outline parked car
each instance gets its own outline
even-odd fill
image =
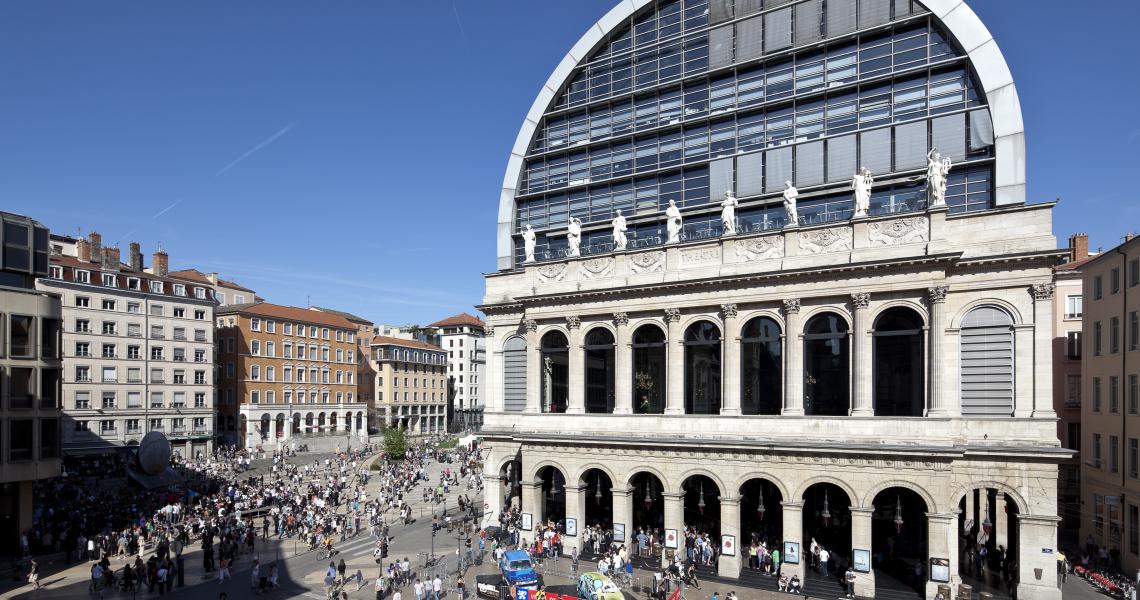
[[[586,600],[625,600],[622,592],[610,578],[598,572],[587,572],[580,576],[578,582],[577,595],[579,599]]]
[[[512,550],[505,552],[500,562],[500,571],[505,582],[516,588],[530,588],[537,587],[539,580],[533,564],[528,554],[521,550]]]

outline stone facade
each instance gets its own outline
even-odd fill
[[[371,401],[373,424],[378,428],[392,427],[403,429],[412,435],[442,434],[448,430],[447,400],[448,394],[447,355],[439,346],[417,341],[376,335],[371,338],[369,360],[375,379],[375,398]]]
[[[541,469],[552,465],[567,482],[566,514],[584,520],[584,472],[598,468],[613,483],[613,522],[632,528],[633,477],[650,472],[662,483],[665,529],[683,530],[685,481],[698,473],[711,479],[720,503],[720,534],[744,541],[739,525],[742,484],[761,478],[778,490],[783,503],[767,517],[782,519],[784,541],[807,545],[800,528],[816,517],[804,513],[808,488],[822,482],[832,483],[848,497],[852,549],[871,549],[878,492],[901,487],[920,498],[926,519],[928,556],[949,559],[952,582],[958,582],[965,531],[992,521],[999,544],[1016,527],[1019,546],[1020,598],[1056,598],[1057,463],[1070,455],[1057,441],[1052,382],[1053,297],[1052,268],[1059,256],[1052,233],[1050,203],[959,215],[936,209],[902,220],[890,215],[765,234],[683,244],[660,250],[616,253],[608,276],[583,276],[582,260],[571,260],[488,275],[484,310],[489,328],[487,410],[484,434],[491,451],[485,475],[500,479],[508,462],[519,465],[522,510],[541,517]],[[964,409],[961,359],[964,318],[978,307],[994,307],[1009,316],[1013,359],[1012,404],[1007,414],[977,414]],[[922,409],[916,416],[877,415],[873,361],[876,318],[894,307],[906,307],[922,318],[924,339]],[[843,415],[818,416],[805,409],[804,328],[813,316],[827,311],[848,322],[850,407]],[[777,322],[782,332],[780,413],[748,416],[741,411],[741,327],[759,315]],[[704,320],[721,329],[721,403],[717,414],[686,414],[686,329]],[[634,414],[630,334],[648,322],[666,332],[666,399],[663,414]],[[583,407],[582,335],[603,327],[615,338],[614,411],[605,414],[587,413]],[[564,414],[542,414],[539,343],[552,330],[569,338],[568,406]],[[504,350],[515,337],[525,339],[527,392],[524,411],[504,410]],[[873,596],[875,571],[858,574],[856,593]],[[721,557],[720,572],[733,577],[740,569],[740,555]],[[992,509],[981,499],[994,492],[1010,504]],[[487,494],[493,515],[501,509],[505,498]],[[803,573],[802,562],[787,571]]]

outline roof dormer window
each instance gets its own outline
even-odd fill
[[[150,289],[151,293],[158,294],[163,294],[163,283],[160,281],[150,281]]]
[[[127,279],[127,288],[133,290],[140,290],[140,279],[131,277]]]
[[[75,270],[75,280],[80,283],[90,283],[90,271],[82,270]]]
[[[186,297],[186,292],[185,285],[181,284],[173,284],[173,291],[174,295],[182,297]]]
[[[102,274],[102,285],[109,287],[117,287],[117,276],[113,274],[108,274],[104,273],[106,274]]]

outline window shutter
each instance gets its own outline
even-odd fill
[[[965,159],[966,134],[965,129],[965,114],[955,114],[936,118],[932,120],[933,143],[942,156],[948,157],[955,161],[961,161]]]
[[[858,0],[858,22],[860,30],[884,24],[890,21],[891,0]]]
[[[923,167],[926,163],[927,143],[927,125],[926,120],[897,126],[895,130],[895,145],[896,151],[895,170],[903,170]]]
[[[860,133],[860,144],[859,163],[857,168],[866,167],[874,174],[880,175],[891,171],[891,128],[885,128]]]
[[[522,412],[526,407],[526,385],[527,351],[525,339],[520,337],[515,337],[507,341],[503,354],[504,363],[503,374],[503,411]]]
[[[709,34],[709,69],[715,69],[726,66],[731,65],[733,60],[733,26],[732,24],[712,29]]]
[[[1014,340],[1011,320],[1004,312],[990,307],[982,307],[972,311],[965,317],[961,331],[961,388],[962,414],[973,416],[1009,416],[1013,414],[1014,402]]]
[[[824,183],[824,141],[819,141],[797,145],[795,160],[795,186],[805,186],[816,185]]]
[[[710,24],[714,25],[728,21],[732,19],[732,0],[709,0]]]
[[[858,168],[857,164],[856,143],[855,133],[844,136],[833,138],[827,141],[827,182],[838,182],[850,180]]]
[[[796,46],[813,43],[821,39],[821,32],[822,0],[810,0],[795,6],[795,42]]]
[[[737,194],[742,197],[760,195],[763,191],[763,153],[758,152],[750,154],[740,155],[737,159],[738,180],[737,185]]]
[[[784,187],[784,181],[792,180],[792,147],[783,147],[765,152],[765,192],[780,192]]]
[[[828,0],[826,7],[826,26],[827,38],[833,38],[854,31],[856,27],[856,13],[855,0]]]
[[[736,23],[736,62],[741,63],[759,58],[763,55],[763,23],[762,16],[758,16]]]
[[[792,46],[792,6],[764,14],[765,52],[770,53]]]

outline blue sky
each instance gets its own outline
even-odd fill
[[[0,209],[30,214],[64,235],[99,230],[107,243],[140,241],[148,254],[161,242],[175,268],[195,267],[238,280],[276,303],[328,305],[386,323],[428,322],[470,308],[482,299],[482,273],[495,269],[494,233],[499,189],[510,147],[538,88],[581,33],[613,5],[614,0],[438,0],[349,2],[199,0],[195,2],[9,0],[0,9]],[[971,4],[996,36],[1017,81],[1027,127],[1030,200],[1063,200],[1055,213],[1055,232],[1062,245],[1071,232],[1087,231],[1093,248],[1114,246],[1128,229],[1140,229],[1140,199],[1131,185],[1140,128],[1131,108],[1139,95],[1133,25],[1140,17],[1138,2],[1113,2],[1110,20],[1063,1],[974,0]]]

